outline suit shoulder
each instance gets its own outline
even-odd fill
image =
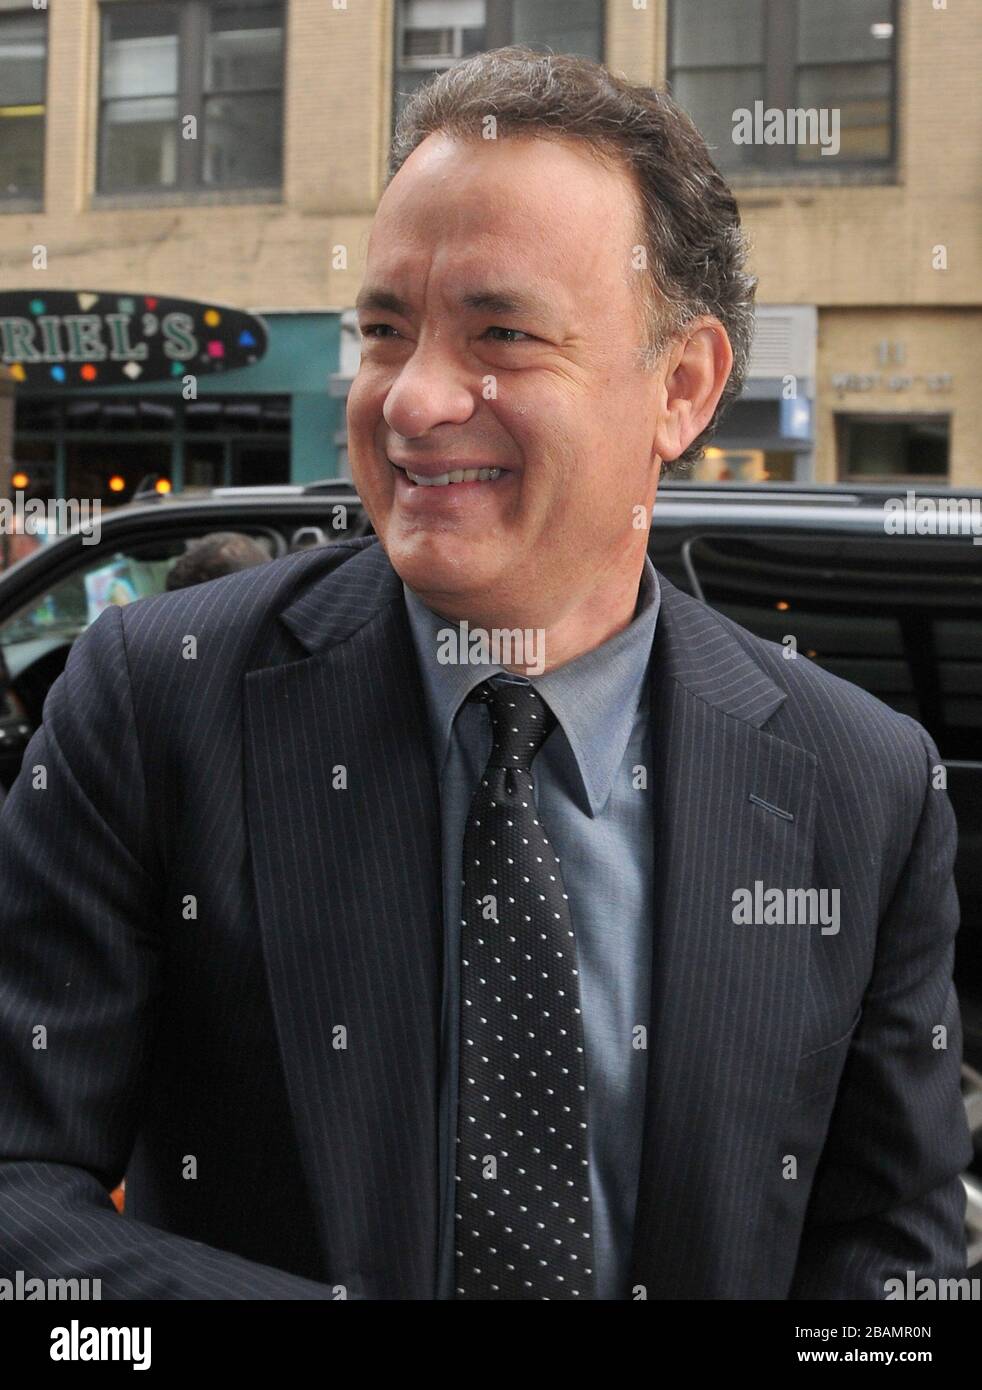
[[[378,544],[376,536],[340,541],[279,557],[242,571],[184,588],[137,600],[122,610],[126,648],[145,658],[162,646],[172,650],[172,640],[192,636],[199,639],[220,635],[227,652],[237,644],[250,643],[308,584],[337,569],[371,544]]]
[[[790,648],[758,636],[730,618],[713,610],[715,617],[787,696],[769,727],[809,748],[838,751],[838,756],[869,758],[877,752],[899,757],[917,771],[917,780],[920,785],[928,756],[938,754],[932,739],[917,720],[896,710],[864,688],[837,675],[800,652],[789,655]]]

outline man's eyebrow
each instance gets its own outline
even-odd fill
[[[371,310],[391,312],[405,317],[408,313],[408,306],[396,294],[383,288],[369,287],[361,291],[356,298],[355,307],[357,311],[366,311]]]
[[[543,316],[549,313],[552,307],[547,299],[533,292],[499,289],[473,292],[463,295],[460,301],[464,307],[507,316],[529,314]]]
[[[554,309],[550,301],[534,292],[505,289],[475,290],[462,295],[459,302],[464,308],[508,316],[530,314],[542,317],[547,315]],[[381,287],[368,287],[358,294],[355,307],[359,311],[386,311],[405,317],[409,316],[409,306],[395,293]]]

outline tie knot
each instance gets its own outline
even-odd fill
[[[556,718],[545,701],[531,685],[485,681],[474,690],[469,698],[488,704],[491,720],[493,745],[489,766],[529,769],[533,760],[556,722]]]

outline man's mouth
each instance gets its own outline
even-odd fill
[[[458,469],[434,475],[417,474],[393,462],[392,466],[402,473],[416,486],[439,487],[460,483],[493,482],[506,470],[498,467],[471,469]]]

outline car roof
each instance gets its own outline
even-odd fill
[[[982,531],[982,488],[958,490],[931,484],[912,488],[889,484],[871,484],[857,487],[834,484],[770,483],[702,483],[672,478],[660,484],[654,509],[653,529],[741,530],[756,529],[834,533],[842,536],[884,534],[887,502],[911,517],[917,504],[927,498],[951,498],[980,519],[974,529],[972,515],[957,515],[957,524],[941,532],[927,531],[927,537],[950,539],[977,537]],[[127,503],[102,510],[98,521],[103,534],[139,528],[146,521],[178,523],[191,520],[202,525],[228,521],[233,514],[257,525],[285,515],[312,519],[324,516],[326,503],[363,508],[351,478],[328,478],[305,484],[276,484],[163,494],[143,489]],[[74,538],[71,531],[52,537],[44,549],[49,552]],[[31,563],[31,556],[4,570],[5,576]],[[922,539],[908,524],[901,533]]]
[[[685,479],[666,479],[659,487],[654,510],[655,522],[684,525],[693,523],[743,527],[752,522],[806,529],[876,532],[883,530],[886,504],[891,501],[895,510],[910,512],[924,499],[951,499],[982,518],[982,488],[956,490],[940,484],[909,485],[885,483],[859,485],[782,482],[709,484]],[[231,506],[247,515],[282,502],[306,511],[332,498],[351,506],[362,506],[352,478],[333,477],[308,483],[216,488],[201,492],[160,495],[153,492],[140,493],[128,503],[104,511],[102,525],[117,517],[134,517],[144,510],[164,509],[215,515]],[[971,515],[962,514],[954,535],[971,534]]]

